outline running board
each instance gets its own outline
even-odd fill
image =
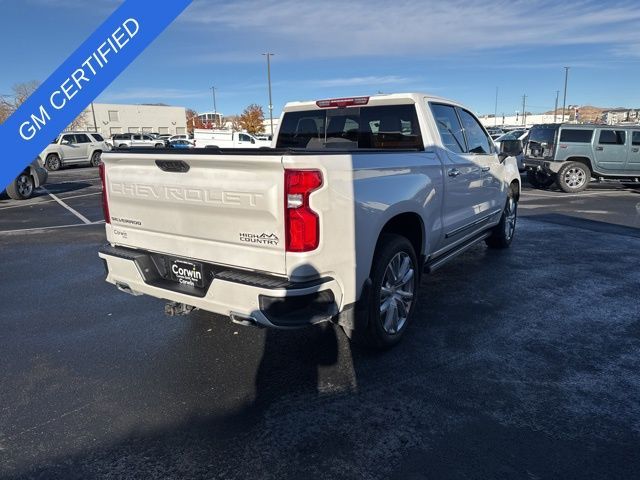
[[[424,267],[424,273],[431,273],[466,251],[478,243],[486,239],[491,235],[491,231],[487,231],[475,237],[467,242],[453,249],[433,260],[427,262]]]

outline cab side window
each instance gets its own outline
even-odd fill
[[[72,144],[76,143],[74,135],[64,135],[61,140],[61,143],[67,143]]]
[[[632,143],[635,147],[636,146],[640,145],[640,131],[633,131],[632,139]]]
[[[91,143],[91,141],[89,137],[85,134],[77,134],[75,135],[76,141],[76,143]]]
[[[467,111],[459,108],[458,110],[466,139],[469,153],[480,154],[489,154],[493,152],[491,141],[479,123],[473,115]]]
[[[454,107],[450,105],[437,104],[432,103],[430,107],[438,128],[443,145],[449,150],[456,153],[462,153],[466,152],[466,147],[461,125]]]

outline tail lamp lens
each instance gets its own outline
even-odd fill
[[[105,222],[110,225],[110,216],[108,203],[106,182],[106,178],[105,167],[104,163],[99,163],[99,175],[101,180],[102,188],[102,206]]]
[[[285,219],[286,241],[286,252],[305,252],[314,250],[318,247],[320,234],[319,216],[310,208],[309,199],[311,193],[321,187],[323,180],[322,173],[317,170],[285,170]]]

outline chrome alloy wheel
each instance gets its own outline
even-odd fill
[[[34,186],[32,181],[29,175],[25,174],[21,174],[16,181],[17,190],[21,197],[25,198],[29,198],[33,192]]]
[[[571,188],[578,188],[582,186],[586,181],[586,174],[584,170],[578,167],[572,167],[567,170],[564,175],[564,179],[566,184]]]
[[[505,210],[504,233],[505,237],[508,241],[512,238],[515,231],[517,218],[517,203],[515,199],[509,196]]]
[[[396,334],[401,330],[406,322],[415,295],[416,285],[414,272],[415,268],[409,255],[404,252],[398,252],[391,260],[387,266],[382,281],[380,299],[380,317],[384,331],[389,334]]]

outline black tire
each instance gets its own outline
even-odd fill
[[[510,188],[505,206],[501,216],[500,222],[492,229],[491,234],[485,241],[486,245],[490,248],[499,249],[506,249],[511,245],[515,232],[517,220],[517,211],[518,201],[516,193],[513,188]]]
[[[117,147],[120,148],[128,148],[128,145],[126,144],[121,144]]]
[[[155,148],[165,148],[165,145],[162,143],[157,143],[156,145],[155,143]]]
[[[366,318],[366,329],[362,332],[355,332],[353,339],[369,348],[380,349],[390,349],[401,340],[413,315],[417,298],[420,275],[416,254],[412,245],[405,237],[394,234],[384,234],[381,238],[375,253],[371,273],[371,287],[366,310],[364,314]],[[410,278],[401,284],[402,279],[398,280],[393,286],[387,281],[393,278],[393,271],[402,272],[405,267],[404,262],[408,259],[409,263],[404,278]],[[386,295],[386,315],[382,311],[385,301],[382,295]],[[383,285],[387,291],[383,293]],[[410,299],[407,294],[411,295]]]
[[[50,154],[46,157],[45,162],[45,168],[49,171],[56,171],[60,169],[62,165],[59,156],[56,154]]]
[[[547,189],[553,185],[556,180],[554,176],[541,171],[535,170],[537,171],[527,170],[527,180],[529,184],[538,189]]]
[[[588,166],[579,162],[568,162],[560,168],[556,177],[556,183],[560,189],[567,193],[577,193],[586,189],[591,179],[591,172]]]
[[[24,200],[32,197],[35,187],[35,183],[33,178],[28,172],[23,172],[9,185],[7,186],[6,191],[7,195],[12,199],[17,200]]]
[[[96,167],[100,164],[101,160],[101,151],[95,151],[92,155],[90,162],[90,164],[92,167]]]

